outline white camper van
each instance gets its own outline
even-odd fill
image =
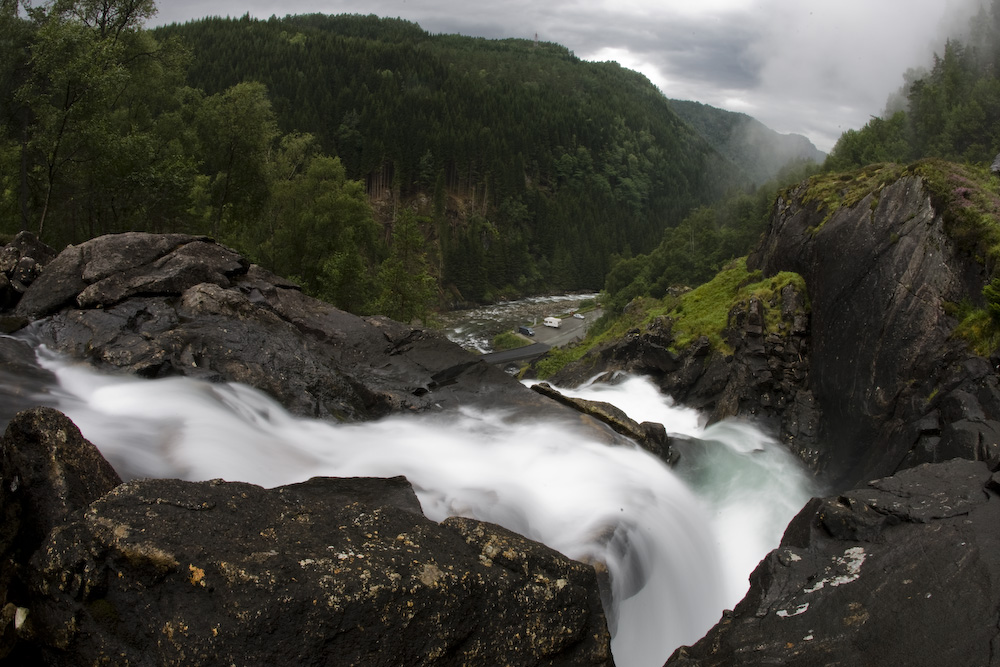
[[[543,322],[544,325],[548,327],[559,328],[561,324],[561,319],[554,317],[546,317]]]

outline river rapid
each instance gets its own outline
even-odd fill
[[[644,377],[620,377],[615,384],[592,384],[576,389],[560,388],[566,394],[615,404],[635,420],[662,422],[670,434],[687,436],[679,442],[680,462],[674,469],[638,446],[614,446],[586,439],[572,424],[555,420],[527,420],[502,410],[470,409],[392,417],[375,422],[345,425],[296,417],[263,393],[240,384],[213,384],[181,377],[153,380],[107,374],[39,348],[38,361],[58,378],[54,386],[0,375],[0,409],[7,414],[33,403],[51,405],[67,414],[124,478],[165,477],[196,481],[219,478],[274,487],[318,476],[407,476],[427,516],[438,521],[454,514],[497,523],[579,560],[607,564],[613,599],[606,606],[616,664],[625,667],[659,667],[678,645],[694,643],[745,595],[751,570],[779,541],[786,524],[817,490],[803,467],[787,450],[750,424],[731,420],[708,426],[696,411],[676,405]]]

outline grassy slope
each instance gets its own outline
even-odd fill
[[[769,278],[763,278],[759,271],[749,272],[746,267],[746,258],[740,258],[731,263],[712,280],[680,296],[668,296],[662,299],[641,298],[633,301],[621,316],[606,320],[590,335],[578,345],[553,351],[536,364],[536,371],[541,378],[549,377],[568,363],[579,360],[589,351],[605,343],[611,343],[624,337],[629,330],[644,328],[660,318],[671,320],[674,337],[672,348],[677,353],[703,336],[707,337],[713,348],[725,353],[732,352],[723,337],[729,313],[737,305],[755,296],[765,305],[767,331],[776,330],[780,317],[781,303],[780,290],[792,282],[805,294],[805,282],[797,273],[783,272]]]
[[[993,297],[987,286],[986,295],[971,295],[960,304],[951,304],[949,308],[959,321],[954,334],[964,338],[976,353],[986,356],[1000,348],[1000,179],[984,166],[961,165],[935,159],[927,159],[907,166],[895,164],[875,164],[853,172],[819,174],[809,179],[803,202],[815,204],[824,215],[824,223],[840,207],[854,205],[904,176],[913,175],[922,177],[936,209],[943,214],[946,232],[960,247],[985,266],[988,276],[995,281]],[[658,318],[670,318],[674,335],[673,349],[678,351],[705,335],[714,348],[724,353],[730,352],[723,338],[729,312],[737,304],[756,296],[765,304],[768,330],[774,330],[780,318],[780,289],[793,282],[806,294],[804,280],[795,273],[782,273],[764,280],[759,272],[748,273],[745,258],[735,261],[718,273],[713,280],[679,297],[669,296],[659,300],[646,298],[636,299],[617,317],[605,316],[586,339],[576,346],[553,351],[535,365],[538,375],[545,378],[597,347],[623,338],[631,330],[644,328]]]

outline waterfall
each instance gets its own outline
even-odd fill
[[[343,425],[294,417],[263,393],[239,384],[211,384],[186,378],[151,380],[101,374],[41,350],[39,361],[58,376],[59,386],[50,388],[46,401],[66,413],[124,477],[172,477],[194,481],[219,478],[274,487],[318,476],[407,476],[427,516],[437,521],[456,514],[500,524],[576,559],[607,564],[614,600],[606,606],[616,664],[626,667],[659,667],[678,645],[694,643],[746,593],[748,573],[779,540],[785,525],[812,494],[809,476],[784,449],[748,424],[728,421],[705,428],[697,412],[674,405],[647,380],[633,377],[613,386],[593,385],[565,393],[615,403],[636,420],[661,421],[670,433],[686,435],[680,464],[673,470],[641,448],[590,441],[568,422],[526,420],[504,410],[472,409],[393,417],[370,423]]]

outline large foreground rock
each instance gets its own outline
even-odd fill
[[[926,462],[944,461],[954,457],[1000,462],[1000,395],[994,364],[970,352],[966,344],[952,335],[956,322],[945,307],[966,299],[981,300],[980,292],[988,277],[984,267],[948,235],[946,212],[937,208],[923,177],[914,172],[902,176],[853,204],[830,212],[809,197],[809,182],[803,183],[778,200],[769,229],[758,250],[748,259],[748,268],[760,268],[766,276],[781,271],[794,271],[805,277],[811,303],[810,387],[822,414],[819,437],[822,447],[814,466],[840,488]]]
[[[681,647],[667,665],[823,665],[994,665],[1000,634],[1000,531],[1000,482],[984,463],[958,459],[946,463],[924,464],[833,498],[812,500],[790,524],[779,548],[771,553],[752,574],[749,594],[708,635],[692,647]]]
[[[50,532],[65,521],[70,514],[98,499],[122,481],[96,448],[83,438],[78,428],[62,414],[50,408],[38,408],[19,413],[11,420],[0,443],[0,660],[10,651],[16,641],[14,629],[16,609],[28,599],[27,586],[30,570],[28,563]]]
[[[137,480],[121,484],[99,454],[59,412],[43,408],[16,416],[4,437],[2,471],[6,531],[3,536],[5,578],[2,653],[11,664],[188,664],[611,665],[609,641],[594,569],[494,525],[456,518],[438,524],[425,518],[406,479],[316,479],[270,490],[244,483]]]
[[[472,404],[506,405],[528,411],[562,409],[438,334],[379,317],[361,318],[305,295],[294,285],[252,264],[233,251],[206,238],[179,234],[126,233],[101,237],[65,249],[45,267],[17,304],[12,314],[31,325],[26,332],[50,348],[101,367],[152,378],[183,375],[214,381],[243,382],[266,392],[296,414],[345,421],[376,419],[393,412],[425,411]]]

